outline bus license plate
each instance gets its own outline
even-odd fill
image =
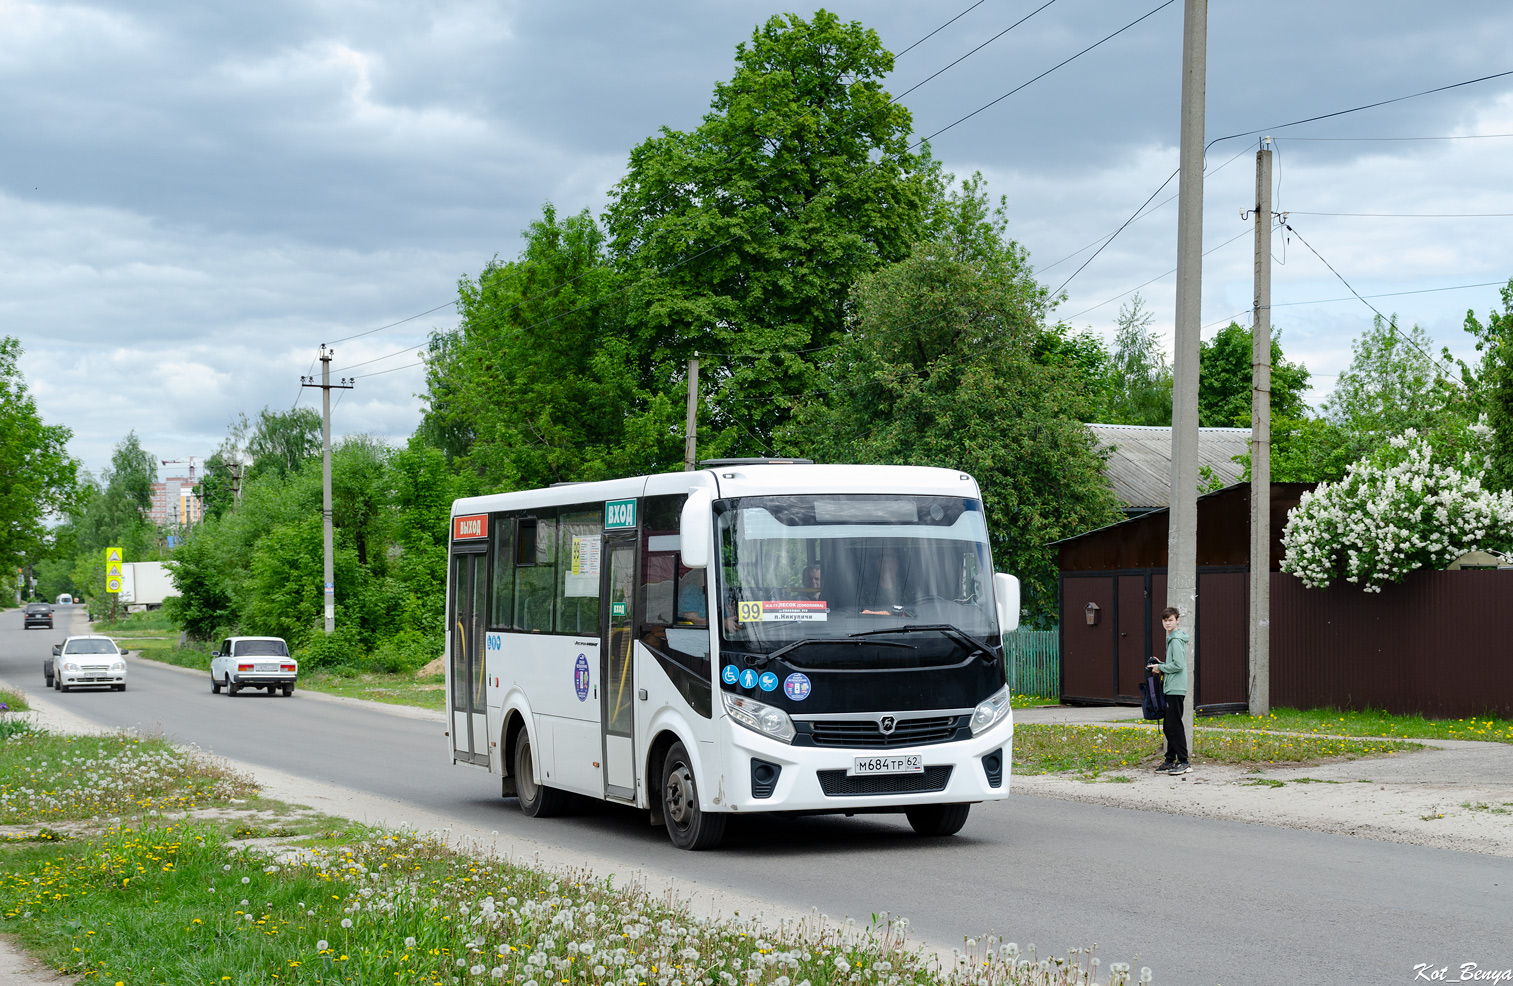
[[[848,776],[857,776],[881,774],[896,774],[923,773],[924,769],[921,755],[905,755],[901,756],[885,756],[855,757],[851,768],[848,772]]]

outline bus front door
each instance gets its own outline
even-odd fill
[[[635,541],[606,541],[607,563],[603,567],[605,583],[602,588],[605,610],[601,634],[602,719],[604,740],[604,782],[606,796],[624,800],[635,800],[634,710],[635,686],[632,655],[633,633],[635,622]]]
[[[489,763],[486,699],[486,680],[484,672],[484,630],[487,601],[487,554],[475,553],[453,555],[452,590],[450,621],[450,730],[454,759],[485,765]]]

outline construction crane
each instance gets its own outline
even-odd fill
[[[191,456],[186,459],[166,460],[160,460],[162,465],[188,464],[188,486],[193,497],[196,482],[195,475],[195,468],[196,456]],[[178,518],[178,504],[172,504],[172,510],[176,523],[182,523],[182,518]],[[165,488],[165,499],[167,493]]]

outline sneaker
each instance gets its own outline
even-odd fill
[[[1174,769],[1176,765],[1174,762],[1165,762],[1156,768],[1155,769],[1155,773],[1167,773]]]
[[[1188,763],[1183,762],[1177,764],[1167,772],[1173,776],[1189,773],[1190,767]]]

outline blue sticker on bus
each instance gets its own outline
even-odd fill
[[[779,681],[778,677],[774,672],[766,671],[761,674],[758,681],[760,687],[763,691],[770,692],[775,690],[778,686]]]
[[[758,676],[755,670],[749,668],[741,672],[739,680],[741,687],[751,689],[757,685]]]
[[[726,684],[731,685],[736,684],[739,679],[740,673],[738,668],[734,664],[723,666],[721,674],[722,681]]]
[[[788,698],[794,701],[802,701],[808,697],[811,691],[811,681],[804,673],[794,672],[787,677],[784,682],[784,691]]]
[[[590,687],[590,669],[588,660],[585,654],[579,653],[575,664],[574,685],[578,700],[582,702],[586,701]]]

